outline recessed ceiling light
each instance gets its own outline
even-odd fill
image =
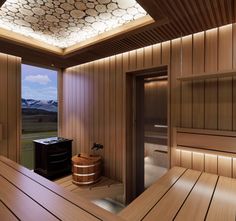
[[[88,39],[132,21],[144,16],[147,15],[146,11],[134,0],[7,0],[0,10],[0,27],[14,32],[22,34],[47,43],[61,48],[65,48]]]

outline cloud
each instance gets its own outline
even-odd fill
[[[42,85],[46,85],[50,82],[51,82],[50,78],[46,75],[43,75],[40,74],[36,75],[29,75],[25,77],[25,81],[31,82],[33,83],[37,83]]]
[[[56,87],[52,87],[36,88],[32,88],[27,86],[23,86],[22,89],[22,98],[28,99],[43,100],[57,100],[57,89]]]

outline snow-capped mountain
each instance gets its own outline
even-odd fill
[[[57,112],[58,102],[54,100],[42,100],[26,99],[22,98],[22,108],[27,109],[38,109],[47,111],[52,112]]]

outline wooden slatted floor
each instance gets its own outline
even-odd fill
[[[124,192],[124,185],[121,183],[113,180],[106,177],[101,177],[100,181],[94,184],[85,186],[79,186],[72,183],[72,177],[71,175],[57,180],[55,182],[66,189],[78,195],[91,200],[96,199],[110,198],[114,198],[118,196],[123,196]]]
[[[183,168],[177,167],[171,169],[168,173],[161,178],[128,206],[118,214],[128,221],[136,221],[140,220],[149,221],[168,221],[172,220],[185,221],[201,221],[205,220],[210,221],[236,221],[236,179],[228,178],[224,177]]]

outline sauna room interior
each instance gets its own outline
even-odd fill
[[[171,220],[222,221],[236,221],[236,0],[16,0],[0,0],[0,221],[68,220],[75,221],[167,221]]]

